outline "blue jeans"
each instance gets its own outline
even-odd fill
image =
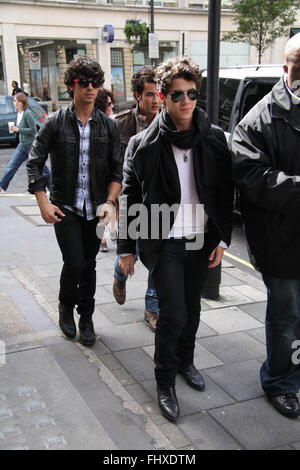
[[[159,313],[158,300],[152,276],[152,275],[149,271],[148,278],[148,284],[145,295],[145,309],[150,312]],[[119,265],[120,256],[117,256],[115,261],[114,276],[119,282],[126,282],[128,277],[124,275]],[[135,263],[138,259],[138,253],[135,257]]]
[[[262,386],[267,395],[272,396],[282,393],[298,393],[300,386],[300,365],[293,358],[297,356],[295,346],[295,341],[300,339],[300,280],[290,280],[274,278],[263,274],[263,279],[267,289],[268,299],[266,317],[266,333],[267,359],[262,365],[260,373]]]
[[[9,185],[15,174],[23,162],[27,160],[28,156],[31,146],[25,146],[19,143],[16,148],[9,162],[3,177],[0,182],[0,187],[6,191]],[[47,187],[50,191],[50,178],[51,174],[46,164],[43,169],[43,175],[47,180]]]

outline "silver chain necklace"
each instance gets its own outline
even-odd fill
[[[188,149],[183,150],[184,154],[183,155],[183,160],[185,163],[188,162],[188,157],[187,153]]]

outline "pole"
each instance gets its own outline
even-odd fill
[[[209,0],[208,23],[208,48],[207,71],[207,113],[212,123],[218,125],[218,120],[219,87],[219,66],[220,44],[220,32],[221,10],[221,0]],[[209,270],[205,287],[202,294],[203,298],[214,299],[214,300],[219,298],[219,286],[221,282],[221,264],[217,267]]]
[[[150,6],[150,32],[153,33],[154,33],[154,0],[149,0]]]

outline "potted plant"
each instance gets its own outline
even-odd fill
[[[125,36],[128,43],[132,44],[140,40],[141,44],[147,40],[148,33],[148,29],[146,23],[140,20],[130,19],[125,22],[124,32]]]

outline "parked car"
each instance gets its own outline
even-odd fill
[[[249,112],[251,108],[267,94],[279,80],[283,73],[282,65],[251,65],[247,66],[240,66],[224,68],[220,68],[219,73],[219,108],[218,125],[224,130],[228,143],[230,149],[231,147],[232,134],[236,126],[245,115]],[[206,110],[207,71],[202,71],[203,78],[199,95],[198,104],[202,109]],[[239,194],[237,189],[235,193],[234,209],[236,213],[240,213]]]
[[[252,107],[266,95],[279,80],[283,73],[282,65],[248,65],[246,66],[240,66],[220,68],[219,73],[219,125],[225,132],[229,145],[230,145],[233,131],[238,123]],[[203,71],[202,75],[203,77],[198,104],[202,109],[206,110],[207,71]]]
[[[17,112],[13,104],[13,96],[8,96],[0,95],[0,143],[10,144],[15,145],[18,143],[18,134],[16,133],[10,134],[8,128],[8,122],[16,122],[17,116]],[[34,116],[38,130],[40,128],[45,119],[47,115],[42,107],[32,98],[28,97],[29,106]]]

